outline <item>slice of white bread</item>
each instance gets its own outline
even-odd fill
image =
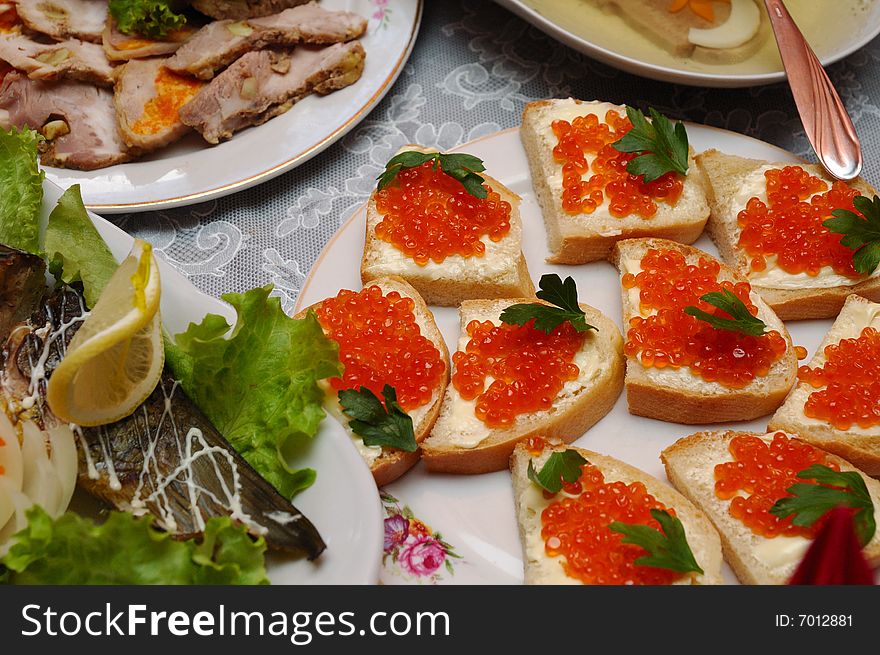
[[[795,381],[797,366],[797,357],[789,334],[784,325],[758,294],[752,291],[750,298],[758,309],[758,316],[770,329],[779,332],[788,343],[788,349],[781,359],[773,364],[767,376],[755,378],[750,384],[741,389],[728,388],[717,382],[707,382],[687,368],[659,368],[643,366],[637,357],[627,357],[626,388],[630,413],[666,421],[689,424],[701,424],[753,419],[771,413],[782,403]],[[661,239],[634,239],[618,242],[612,254],[612,261],[623,274],[637,270],[641,260],[650,249],[669,249],[681,252],[689,263],[696,263],[701,258],[715,259],[697,248]],[[622,289],[623,325],[628,326],[632,318],[640,316],[637,289]],[[721,263],[718,279],[739,282],[745,281],[734,269]]]
[[[730,5],[723,3],[713,3],[717,20],[713,24],[686,9],[673,13],[668,10],[670,3],[653,0],[591,0],[600,7],[619,15],[632,27],[651,41],[672,54],[681,57],[690,57],[701,62],[713,64],[732,64],[746,60],[759,50],[769,36],[769,22],[764,11],[760,10],[760,25],[756,34],[742,45],[729,48],[711,48],[693,45],[688,38],[689,29],[710,29],[715,28],[726,22],[730,14]]]
[[[746,433],[730,431],[717,432],[700,432],[681,439],[661,452],[661,457],[669,479],[675,487],[704,511],[720,533],[726,561],[731,565],[740,581],[746,584],[785,584],[792,575],[809,544],[808,540],[798,537],[778,536],[772,539],[758,535],[729,513],[730,500],[721,499],[715,493],[714,466],[732,460],[728,444],[735,437]],[[880,531],[864,549],[864,554],[873,567],[880,564]],[[863,474],[875,507],[875,516],[880,523],[880,483]],[[846,461],[830,454],[829,460],[839,465],[841,471],[857,470]]]
[[[376,191],[374,190],[368,202],[364,253],[361,265],[361,278],[365,285],[371,281],[393,275],[403,278],[417,290],[428,304],[439,306],[455,306],[468,299],[478,299],[529,296],[536,292],[522,252],[522,226],[519,207],[521,199],[495,179],[481,173],[486,183],[511,205],[510,229],[507,235],[497,242],[486,236],[482,238],[485,248],[484,255],[477,257],[450,256],[440,263],[430,260],[422,267],[392,244],[375,237],[375,228],[383,219],[376,206]],[[437,152],[435,150],[407,144],[399,151]]]
[[[873,477],[880,477],[880,426],[865,428],[855,425],[844,431],[823,420],[806,417],[803,407],[812,392],[819,391],[806,382],[799,382],[792,390],[784,403],[769,421],[768,430],[779,430],[796,433],[804,440],[846,459]],[[826,361],[825,348],[842,340],[858,338],[865,327],[871,327],[880,330],[880,304],[874,303],[856,295],[851,295],[847,299],[842,310],[809,363],[809,367],[821,367]]]
[[[661,237],[692,244],[702,232],[709,214],[701,173],[694,163],[691,149],[689,172],[685,180],[682,195],[674,206],[657,201],[657,213],[649,220],[635,214],[621,218],[612,217],[608,209],[608,198],[591,214],[570,215],[562,208],[562,164],[554,159],[552,151],[558,141],[550,128],[554,120],[572,121],[578,116],[596,114],[602,122],[608,110],[614,110],[624,116],[625,107],[597,101],[589,102],[569,98],[536,101],[525,105],[520,133],[528,160],[533,184],[546,226],[550,255],[548,262],[564,264],[579,264],[606,258],[615,242],[622,239],[646,236]],[[591,163],[593,158],[588,157],[586,162]]]
[[[667,507],[673,509],[683,525],[688,543],[704,574],[688,573],[673,584],[721,584],[722,553],[719,535],[710,521],[694,504],[671,487],[642,471],[614,458],[587,450],[559,444],[548,445],[539,456],[533,457],[524,443],[516,447],[510,459],[515,504],[523,553],[525,584],[581,584],[581,581],[567,576],[562,565],[563,557],[551,557],[546,554],[542,534],[541,511],[556,497],[546,500],[542,490],[529,479],[527,474],[529,461],[533,460],[536,469],[540,470],[553,451],[575,450],[592,464],[601,470],[607,482],[619,481],[629,484],[638,481],[646,485],[648,492]]]
[[[723,260],[749,279],[753,287],[768,303],[782,320],[793,320],[835,317],[840,310],[847,296],[855,293],[880,302],[880,270],[874,275],[856,283],[847,278],[843,279],[828,268],[813,278],[804,274],[793,276],[774,266],[768,266],[767,271],[750,274],[750,257],[738,244],[741,231],[736,218],[751,197],[765,194],[764,171],[770,168],[782,168],[792,163],[776,163],[724,154],[716,150],[709,150],[696,157],[697,164],[703,171],[707,184],[707,195],[711,211],[707,231],[718,248]],[[848,184],[870,198],[877,192],[866,182],[860,178]],[[831,181],[819,166],[803,164],[803,168],[810,174],[820,178],[830,185]]]
[[[569,442],[581,436],[590,427],[610,411],[622,391],[624,372],[621,334],[613,321],[594,308],[581,303],[587,323],[599,329],[587,331],[584,344],[573,360],[580,370],[577,379],[566,383],[550,409],[519,415],[513,426],[506,428],[490,428],[474,414],[475,401],[464,400],[451,382],[447,387],[440,415],[430,435],[422,445],[422,457],[429,470],[449,473],[474,474],[505,469],[515,444],[533,435],[555,437]],[[466,327],[473,320],[490,320],[498,326],[501,312],[508,306],[519,303],[539,303],[543,301],[532,299],[465,301],[460,308],[460,335],[458,349],[464,350],[469,340]]]
[[[445,364],[445,373],[428,403],[409,412],[412,420],[416,440],[420,445],[430,432],[439,414],[444,390],[449,379],[450,370],[448,349],[431,312],[417,291],[403,279],[394,276],[390,276],[372,282],[364,286],[378,286],[385,295],[393,291],[414,301],[414,315],[422,335],[431,341],[439,350],[441,359]],[[360,437],[351,432],[348,427],[349,419],[342,411],[336,394],[327,383],[322,381],[321,385],[325,391],[325,409],[336,417],[349,433],[371,470],[377,485],[381,487],[397,479],[417,463],[420,457],[420,451],[408,452],[383,446],[378,454],[375,447],[365,447]],[[296,317],[301,318],[310,310],[316,310],[321,303],[317,303],[299,312]],[[394,381],[389,379],[388,383],[394,386]]]

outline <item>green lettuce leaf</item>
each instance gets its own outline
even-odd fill
[[[40,211],[42,199],[42,181],[45,175],[37,166],[37,145],[41,137],[35,132],[28,129],[5,131],[0,128],[0,243],[34,254],[40,254]]]
[[[322,406],[324,394],[317,384],[318,380],[341,374],[337,345],[325,337],[313,312],[298,320],[290,319],[282,310],[279,299],[268,296],[274,287],[270,285],[240,294],[230,293],[222,297],[236,309],[237,321],[233,330],[222,316],[208,315],[199,325],[191,324],[185,333],[177,335],[166,351],[166,360],[185,391],[224,436],[261,475],[288,498],[314,483],[315,473],[312,469],[291,470],[281,451],[304,443],[314,436],[324,415]]]
[[[56,278],[68,283],[79,281],[83,283],[85,299],[88,306],[93,308],[102,290],[119,265],[89,217],[83,204],[79,185],[73,185],[63,193],[54,209],[49,216],[44,245],[51,271]]]
[[[229,518],[211,518],[207,523],[203,541],[175,541],[166,533],[153,529],[153,517],[137,518],[125,512],[111,512],[103,524],[99,525],[69,512],[54,520],[39,506],[28,510],[29,526],[14,536],[12,548],[0,562],[8,568],[8,582],[15,584],[115,585],[120,584],[268,584],[264,560],[266,545],[262,537],[254,542],[241,526],[235,526]]]
[[[109,0],[109,11],[116,22],[117,28],[122,32],[128,34],[138,34],[149,38],[158,39],[164,38],[170,32],[181,27],[186,24],[186,16],[173,12],[170,1],[162,0]]]

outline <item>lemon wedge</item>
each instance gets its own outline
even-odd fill
[[[47,386],[47,401],[52,412],[63,421],[84,426],[95,426],[114,422],[131,414],[149,395],[158,383],[164,364],[164,355],[159,308],[160,280],[157,263],[150,244],[138,239],[129,254],[110,279],[94,307],[69,344],[65,356],[52,375]]]

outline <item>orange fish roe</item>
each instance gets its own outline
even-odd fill
[[[433,160],[420,166],[402,170],[396,177],[397,182],[376,193],[377,210],[383,217],[376,227],[375,234],[381,240],[390,243],[423,267],[431,260],[441,264],[448,256],[459,255],[466,258],[483,256],[485,251],[484,235],[494,242],[500,241],[510,230],[511,205],[484,183],[489,195],[481,200],[467,192],[460,182],[442,172],[439,165],[435,169]]]
[[[540,436],[530,436],[525,441],[525,447],[526,449],[532,457],[537,457],[543,452],[547,444],[546,440]]]
[[[721,268],[717,262],[709,258],[700,258],[697,265],[689,265],[681,253],[670,250],[650,249],[641,262],[642,271],[635,275],[629,273],[623,276],[622,283],[625,289],[640,288],[640,313],[658,310],[656,314],[631,319],[624,351],[630,357],[638,357],[644,367],[687,367],[707,382],[717,382],[729,388],[743,388],[757,377],[766,375],[786,351],[787,343],[778,331],[770,331],[759,338],[732,331],[716,329],[707,323],[684,313],[684,308],[692,305],[724,317],[729,316],[699,299],[704,294],[725,289],[734,293],[755,316],[758,310],[749,298],[750,284],[716,280]]]
[[[145,103],[143,113],[139,119],[131,125],[131,130],[136,134],[150,135],[158,133],[178,123],[179,121],[178,111],[186,103],[204,86],[205,82],[175,73],[162,66],[155,79],[156,95]]]
[[[384,296],[379,286],[370,286],[359,292],[343,290],[334,298],[323,301],[316,311],[318,321],[329,337],[339,344],[339,357],[344,367],[343,378],[331,378],[330,383],[334,390],[366,387],[379,397],[385,384],[395,387],[398,402],[404,410],[412,410],[428,403],[442,380],[445,370],[445,365],[436,346],[422,334],[415,317],[413,300],[393,291]]]
[[[804,407],[806,416],[828,422],[840,430],[848,430],[856,423],[861,429],[880,425],[880,332],[873,328],[865,327],[858,338],[842,340],[825,348],[824,352],[826,360],[824,365],[814,368],[801,366],[798,373],[800,379],[815,388],[826,387],[810,394]]]
[[[638,153],[621,153],[610,145],[624,136],[633,127],[628,118],[613,110],[608,110],[603,124],[594,113],[575,118],[572,122],[557,120],[551,124],[558,143],[552,150],[554,159],[562,164],[563,181],[562,206],[568,214],[592,213],[608,198],[610,215],[620,218],[635,214],[649,219],[656,214],[658,200],[674,206],[683,191],[682,177],[675,173],[668,173],[647,184],[642,176],[631,175],[626,170],[627,165]],[[592,163],[588,165],[586,155],[594,156]],[[583,179],[591,170],[593,175]]]
[[[733,437],[729,445],[729,450],[735,460],[716,465],[714,470],[716,495],[723,500],[732,499],[729,508],[730,513],[757,534],[771,539],[779,535],[813,537],[821,527],[822,518],[809,528],[792,525],[793,517],[781,518],[774,515],[769,511],[777,501],[790,495],[786,490],[794,484],[806,481],[796,477],[798,473],[815,464],[827,465],[834,470],[840,470],[837,465],[827,461],[826,453],[808,444],[778,432],[769,444],[761,438],[751,435]]]
[[[660,530],[660,526],[649,513],[651,509],[665,510],[674,513],[648,493],[644,483],[605,482],[603,473],[593,465],[585,464],[578,482],[564,485],[565,493],[576,497],[563,497],[549,504],[542,512],[542,534],[546,554],[551,557],[562,556],[566,559],[562,564],[567,575],[589,584],[668,584],[679,578],[681,574],[665,569],[635,565],[635,560],[649,553],[640,546],[620,543],[625,536],[609,529],[610,523],[617,521],[630,524],[642,524]]]
[[[852,250],[840,244],[842,235],[831,232],[822,223],[831,217],[834,209],[854,210],[852,199],[860,193],[843,182],[835,182],[830,189],[824,181],[807,173],[800,165],[765,171],[767,198],[767,204],[754,196],[737,216],[741,230],[739,244],[751,258],[751,270],[760,271],[767,269],[767,256],[776,256],[776,265],[789,274],[806,273],[814,277],[826,266],[830,266],[838,274],[854,278],[862,277],[853,267]]]
[[[576,331],[568,322],[562,323],[549,334],[533,327],[533,320],[521,326],[502,323],[496,326],[490,321],[481,322],[474,320],[467,325],[467,332],[470,338],[465,350],[454,353],[453,360],[456,370],[452,377],[453,386],[466,401],[476,399],[475,415],[491,428],[511,426],[518,414],[550,409],[566,382],[577,379],[579,368],[573,362],[574,356],[584,343],[585,335]],[[494,378],[486,389],[486,381],[488,377]]]

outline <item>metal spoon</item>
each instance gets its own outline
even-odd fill
[[[764,0],[793,96],[807,136],[823,167],[835,178],[849,180],[859,176],[863,163],[861,146],[853,124],[840,97],[815,54],[788,12],[782,0]]]

